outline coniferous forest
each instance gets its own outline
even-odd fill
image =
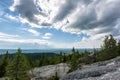
[[[68,64],[70,68],[68,72],[69,73],[78,69],[79,67],[79,70],[82,66],[83,65],[94,63],[96,62],[108,60],[114,58],[118,56],[120,56],[120,41],[113,39],[115,38],[111,35],[107,36],[105,36],[103,43],[103,45],[101,45],[101,49],[99,50],[94,49],[94,51],[92,52],[88,52],[86,49],[84,52],[80,52],[76,49],[74,47],[71,49],[71,53],[66,53],[60,52],[59,54],[51,53],[39,53],[41,54],[36,53],[32,54],[33,53],[28,54],[24,54],[21,49],[17,49],[19,50],[14,54],[10,54],[8,51],[4,54],[0,56],[0,76],[1,78],[4,77],[9,80],[30,80],[30,78],[28,74],[28,71],[36,67],[39,67],[48,65],[52,65],[62,63],[66,63]],[[55,76],[50,78],[50,80],[58,80],[57,74],[55,74]]]

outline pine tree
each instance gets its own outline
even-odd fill
[[[63,57],[63,62],[64,64],[67,60],[66,59],[66,54],[64,52]]]
[[[9,55],[7,50],[6,54],[4,54],[0,62],[0,77],[4,77],[6,72],[6,68],[9,62]]]
[[[8,77],[12,78],[10,79],[21,80],[25,80],[27,77],[28,67],[28,63],[24,55],[22,54],[21,49],[18,49],[18,50],[14,58],[7,67],[7,73],[6,73]]]
[[[106,49],[107,50],[109,46],[108,44],[109,40],[109,36],[105,36],[104,43],[102,49],[105,50]]]
[[[63,62],[62,57],[62,52],[60,52],[59,61],[61,64]]]
[[[78,67],[78,59],[77,55],[75,51],[75,48],[73,46],[72,53],[72,58],[70,64],[71,69],[68,71],[70,72],[77,69]]]
[[[39,63],[39,67],[42,66],[49,65],[49,61],[47,55],[44,53],[42,53],[40,57]]]
[[[110,53],[112,57],[116,57],[117,55],[117,49],[116,40],[112,37],[114,36],[110,35],[109,44],[109,55]]]
[[[101,59],[103,59],[104,60],[113,58],[117,56],[118,54],[117,53],[117,49],[116,40],[114,39],[112,35],[108,35],[110,36],[106,36],[104,40],[104,44],[102,48],[103,50],[101,55],[100,53]]]

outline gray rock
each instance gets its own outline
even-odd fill
[[[69,68],[67,64],[65,63],[59,63],[61,64],[53,65],[49,65],[36,68],[34,68],[34,69],[29,71],[29,74],[31,77],[32,75],[31,80],[46,80],[52,76],[54,76],[57,71],[58,76],[61,77],[65,75],[66,75],[67,71],[68,73]],[[39,78],[41,79],[38,79]]]
[[[64,76],[63,78],[62,76],[60,80],[120,80],[120,62],[119,64],[120,60],[120,57],[118,57],[107,61],[99,62],[89,65],[84,66],[81,70],[77,70]]]

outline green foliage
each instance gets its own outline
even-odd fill
[[[76,53],[74,46],[72,50],[72,55],[70,63],[70,70],[67,72],[73,72],[71,71],[77,70],[79,63],[78,61],[79,57],[79,52],[77,51]]]
[[[106,36],[104,40],[104,43],[102,47],[102,48],[101,52],[100,50],[97,56],[97,61],[101,61],[110,59],[115,57],[118,56],[117,47],[117,43],[115,39],[114,39],[112,35],[108,36]]]
[[[76,55],[75,57],[75,52],[76,54],[74,47],[72,50],[72,58],[70,62],[71,62],[71,70],[70,68],[71,71],[76,69],[77,67],[77,65],[86,64],[90,64],[95,62],[102,61],[114,58],[115,57],[120,56],[120,40],[117,44],[117,42],[112,35],[108,35],[110,36],[106,36],[104,40],[103,45],[101,49],[101,50],[98,51],[94,49],[93,53],[91,53],[86,50],[82,53],[80,54],[79,55],[78,59]],[[76,62],[79,61],[79,63]]]
[[[117,51],[120,56],[120,40],[117,45]]]
[[[39,64],[38,67],[48,65],[52,65],[60,63],[65,63],[67,61],[67,57],[66,56],[64,52],[64,55],[61,51],[60,55],[53,54],[52,56],[47,56],[46,54],[42,54],[42,56],[40,56],[39,62],[36,64]]]
[[[0,77],[1,77],[5,76],[6,70],[6,66],[7,66],[9,62],[9,57],[8,52],[7,50],[6,55],[5,53],[0,61]]]
[[[89,52],[86,50],[80,54],[78,50],[74,50],[76,49],[73,47],[72,52],[72,54],[68,54],[60,52],[60,54],[48,53],[38,54],[40,53],[36,54],[24,54],[24,56],[19,48],[18,51],[16,54],[12,54],[8,55],[8,51],[5,55],[4,54],[0,60],[0,77],[4,77],[6,73],[7,78],[8,77],[9,77],[14,80],[27,80],[28,76],[27,71],[31,68],[32,69],[35,67],[39,67],[47,65],[51,65],[61,63],[68,63],[70,65],[70,69],[69,72],[76,70],[82,66],[84,64],[90,64],[95,62],[107,60],[113,58],[117,56],[120,56],[120,40],[117,44],[117,42],[112,35],[108,35],[110,36],[106,36],[104,40],[103,45],[101,48],[102,49],[98,51],[94,49],[94,51],[93,52]],[[58,75],[57,77],[57,72],[55,75],[50,78],[50,80],[59,80]],[[11,58],[9,60],[9,56],[13,58]],[[30,68],[29,67],[27,66],[30,66]]]
[[[18,49],[18,51],[15,56],[14,58],[7,67],[7,71],[6,75],[12,79],[19,80],[23,80],[27,79],[27,75],[28,77],[27,73],[29,68],[28,67],[29,64],[28,63],[25,57],[22,53],[20,49]]]

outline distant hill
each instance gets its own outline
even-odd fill
[[[63,49],[65,48],[61,49],[22,49],[22,52],[25,53],[55,53],[59,54],[60,52],[67,53],[71,53],[72,49],[73,48],[65,49],[67,48]],[[17,49],[0,49],[0,54],[3,54],[7,52],[5,51],[7,51],[12,54],[12,53],[16,53],[17,51]],[[85,48],[87,49],[75,49],[78,50],[80,52],[84,52],[86,50],[90,52],[91,52],[95,49]],[[96,48],[96,50],[100,50],[100,48]]]
[[[22,53],[28,58],[30,58],[34,60],[36,59],[40,59],[41,58],[43,54],[47,56],[47,57],[58,56],[59,56],[59,54],[53,53]],[[9,57],[12,59],[15,55],[15,53],[13,54],[9,54]],[[1,53],[0,58],[2,58],[3,54],[2,55]]]

